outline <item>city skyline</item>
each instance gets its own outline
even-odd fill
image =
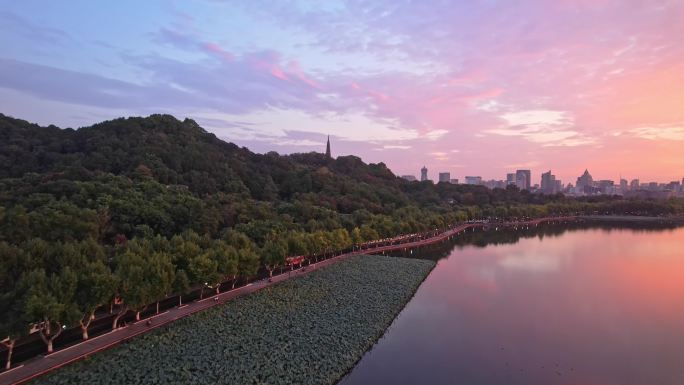
[[[423,165],[417,172],[413,173],[409,172],[403,174],[395,173],[396,176],[404,178],[409,176],[415,178],[412,180],[421,180],[415,177],[422,174],[422,168],[426,168],[426,179],[435,182],[439,182],[439,175],[445,173],[450,175],[450,177],[459,176],[459,180],[463,180],[467,176],[478,176],[484,181],[488,181],[493,180],[507,182],[506,176],[510,174],[515,175],[517,170],[508,170],[513,172],[505,172],[501,175],[490,177],[483,176],[477,173],[469,172],[465,169],[461,175],[447,169],[436,169]],[[638,176],[630,176],[623,173],[617,175],[617,178],[613,176],[600,176],[594,180],[612,180],[619,184],[620,180],[625,180],[629,183],[635,180],[645,183],[649,183],[656,182],[660,184],[667,184],[673,182],[680,182],[684,185],[684,171],[682,177],[674,176],[670,179],[658,180],[652,180],[645,178],[641,178]],[[557,178],[553,168],[545,168],[542,166],[536,172],[535,169],[525,169],[525,171],[530,171],[532,175],[530,185],[541,185],[541,181],[542,175],[546,172],[553,172],[555,180],[561,180],[564,187],[570,184],[575,185],[575,180],[585,171],[589,171],[589,168],[586,168],[582,171],[578,171],[574,177],[562,178]],[[438,177],[431,176],[430,172]]]
[[[120,117],[169,113],[181,119],[189,117],[219,137],[262,153],[274,150],[280,153],[319,151],[328,136],[335,142],[335,155],[355,154],[368,162],[384,162],[398,175],[413,173],[424,164],[460,176],[474,173],[490,180],[515,169],[552,170],[560,180],[574,180],[576,171],[591,168],[596,175],[617,179],[620,174],[644,180],[665,181],[682,175],[684,134],[684,52],[683,2],[529,1],[515,4],[497,1],[424,3],[267,1],[233,2],[212,1],[184,2],[160,1],[95,4],[84,1],[49,3],[30,0],[3,4],[1,12],[3,52],[0,56],[0,112],[39,124],[78,127]]]

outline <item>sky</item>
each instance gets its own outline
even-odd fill
[[[550,170],[565,183],[573,182],[587,167],[595,179],[639,178],[642,182],[682,180],[684,171],[684,1],[577,0],[533,1],[410,1],[406,0],[342,1],[234,0],[64,1],[0,0],[0,112],[33,122],[74,128],[120,117],[168,113],[180,119],[191,118],[221,138],[258,152],[324,152],[326,137],[330,134],[333,156],[354,154],[369,162],[385,162],[397,175],[418,174],[424,164],[433,180],[442,170],[463,181],[464,175],[478,175],[486,179],[505,179],[506,172],[532,168],[533,183],[539,183],[540,173]]]

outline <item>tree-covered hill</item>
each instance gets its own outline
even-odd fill
[[[268,234],[294,230],[310,232],[343,228],[351,232],[355,227],[370,226],[381,236],[427,228],[443,223],[445,216],[462,219],[484,215],[501,217],[544,214],[544,208],[563,211],[563,205],[576,206],[578,202],[559,195],[551,196],[534,195],[514,188],[489,190],[483,187],[406,181],[396,177],[384,164],[366,164],[356,156],[344,156],[329,160],[321,153],[282,155],[273,152],[258,154],[219,139],[189,119],[181,121],[169,115],[154,115],[144,118],[121,118],[74,130],[40,126],[0,114],[0,203],[4,221],[0,221],[0,239],[15,242],[37,236],[51,240],[81,240],[91,237],[110,244],[117,235],[127,237],[161,235],[169,237],[187,230],[218,237],[227,229],[239,229],[261,245]],[[27,226],[8,224],[24,214],[28,217]],[[528,204],[536,204],[532,213]]]

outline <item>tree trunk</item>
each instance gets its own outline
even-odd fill
[[[159,314],[159,301],[157,301],[156,304],[156,314]]]
[[[11,362],[13,350],[16,340],[14,339],[10,339],[6,342],[3,342],[4,346],[5,345],[8,350],[6,361],[5,369],[8,370],[11,368]]]
[[[216,294],[220,294],[220,284],[217,284],[215,291]]]
[[[231,289],[234,289],[237,281],[237,275],[234,275],[232,278],[232,282]]]
[[[123,307],[117,314],[113,320],[112,326],[112,330],[116,330],[118,327],[118,322],[122,315],[123,316],[128,310],[128,308],[127,307]]]
[[[179,307],[182,306],[182,295],[179,294]]]
[[[140,311],[136,311],[135,318],[136,321],[140,321],[140,313],[141,313]]]
[[[88,331],[89,326],[94,318],[94,311],[92,311],[86,315],[86,317],[82,318],[79,321],[82,332],[82,338],[83,340],[87,340],[89,338]],[[84,322],[84,318],[87,320],[85,321]]]
[[[202,285],[200,292],[200,300],[204,299],[203,298],[204,285],[203,287]]]
[[[53,342],[61,333],[63,329],[61,323],[56,323],[58,330],[55,334],[51,335],[51,321],[45,321],[47,326],[40,330],[39,334],[41,338],[47,347],[47,353],[49,354],[53,352]]]

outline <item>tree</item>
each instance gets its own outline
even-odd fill
[[[34,322],[41,338],[46,345],[48,353],[53,353],[53,341],[59,336],[66,325],[77,321],[81,315],[74,297],[78,280],[76,275],[70,267],[65,267],[58,273],[47,276],[44,269],[32,270],[24,276],[22,284],[27,293],[24,303],[26,317]]]
[[[260,264],[259,257],[253,249],[249,248],[245,248],[238,250],[239,259],[238,264],[238,268],[239,274],[245,281],[252,277],[257,273]]]
[[[361,231],[358,227],[354,227],[354,228],[351,233],[351,238],[352,242],[354,245],[358,245],[364,242],[363,235],[362,237]]]
[[[287,250],[287,244],[279,238],[273,236],[267,240],[262,249],[262,254],[263,264],[269,273],[269,278],[272,277],[273,271],[275,268],[283,263],[286,256]]]
[[[212,257],[217,265],[217,273],[221,280],[230,279],[233,287],[238,276],[239,270],[238,271],[239,258],[238,251],[233,247],[221,240],[215,240],[212,245]],[[219,294],[219,286],[217,282],[216,289],[216,294]]]
[[[146,272],[147,279],[150,285],[150,291],[149,295],[156,300],[156,313],[159,314],[159,301],[162,299],[167,297],[174,287],[175,279],[175,267],[172,262],[169,254],[163,251],[156,251],[151,254],[148,260],[148,268]]]
[[[78,272],[78,281],[75,299],[81,315],[79,322],[81,328],[83,341],[88,339],[88,328],[93,320],[96,309],[112,300],[116,289],[117,280],[109,268],[102,261],[96,260],[95,261],[86,263]]]
[[[188,291],[190,287],[190,281],[186,272],[182,269],[178,269],[175,273],[175,278],[173,284],[173,291],[178,294],[179,299],[178,306],[182,306],[182,295]]]
[[[135,310],[136,320],[140,320],[140,314],[149,304],[155,300],[152,284],[149,280],[149,264],[139,252],[134,252],[130,250],[123,250],[116,256],[115,265],[115,275],[117,282],[117,294],[118,298],[121,302],[119,309],[114,318],[112,328],[116,330],[119,318],[130,310]]]
[[[0,340],[7,350],[7,356],[5,368],[10,370],[13,351],[16,341],[22,336],[28,333],[28,324],[24,318],[23,299],[25,295],[25,288],[17,284],[23,267],[21,262],[25,260],[20,248],[6,243],[7,242],[0,242],[0,284]]]
[[[200,254],[190,260],[189,271],[193,281],[202,283],[200,291],[200,299],[204,298],[203,297],[205,287],[209,286],[209,282],[214,283],[219,281],[219,276],[217,272],[217,262],[211,258],[211,253],[205,250]]]

